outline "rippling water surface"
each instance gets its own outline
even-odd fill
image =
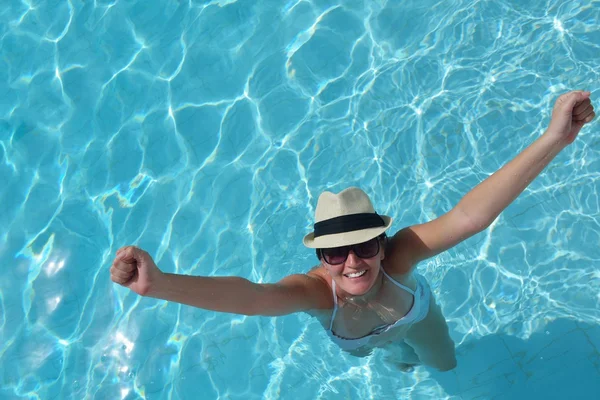
[[[138,296],[110,282],[108,270],[117,248],[132,243],[147,249],[164,271],[200,275],[239,275],[254,281],[273,282],[290,273],[306,272],[317,260],[302,246],[319,192],[358,185],[371,194],[378,212],[395,216],[394,230],[447,213],[467,191],[515,156],[545,130],[556,96],[571,89],[589,89],[595,102],[599,93],[600,1],[340,1],[302,1],[283,3],[260,1],[19,1],[6,3],[0,13],[0,385],[1,399],[139,399],[333,399],[442,398],[463,399],[600,398],[600,249],[598,122],[591,123],[496,221],[491,228],[419,267],[436,293],[457,344],[458,368],[443,375],[422,366],[407,375],[386,364],[378,353],[363,360],[346,355],[330,343],[317,323],[300,314],[274,319],[219,314]]]

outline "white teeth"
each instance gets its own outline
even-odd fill
[[[354,278],[359,277],[365,274],[366,272],[366,270],[364,270],[359,272],[350,274],[346,274],[347,277]]]

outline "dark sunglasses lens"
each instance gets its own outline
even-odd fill
[[[341,264],[346,260],[349,252],[349,247],[345,246],[344,247],[330,248],[322,249],[322,253],[324,258],[326,262],[332,265]]]
[[[354,245],[353,249],[357,256],[361,258],[369,258],[373,257],[378,254],[379,250],[379,242],[377,238],[375,238],[365,242],[355,245]]]

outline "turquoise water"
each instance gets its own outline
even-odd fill
[[[393,230],[435,218],[453,207],[467,191],[511,159],[544,131],[556,96],[571,89],[586,89],[599,98],[600,1],[561,1],[530,4],[524,1],[303,1],[279,3],[243,1],[114,1],[10,1],[0,11],[0,393],[1,399],[396,399],[467,399],[600,398],[600,224],[598,122],[585,127],[574,144],[562,152],[488,230],[419,266],[439,300],[457,345],[458,368],[444,374],[420,366],[412,373],[401,373],[385,363],[379,353],[367,358],[353,358],[331,344],[317,322],[299,314],[274,319],[220,314],[141,297],[111,283],[108,270],[118,247],[134,243],[149,251],[163,271],[201,275],[238,275],[259,282],[274,282],[291,273],[305,272],[317,262],[313,253],[302,246],[320,191],[356,185],[370,193],[378,211],[395,217]]]

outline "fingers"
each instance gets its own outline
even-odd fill
[[[589,96],[592,93],[588,91],[571,91],[560,96],[557,102],[557,108],[562,113],[570,114],[574,122],[581,124],[590,123],[595,117],[595,112]]]
[[[587,123],[591,122],[595,117],[595,112],[592,112],[590,115],[585,118],[584,122]]]
[[[123,284],[129,281],[134,275],[137,269],[137,263],[127,263],[117,257],[110,269],[111,278],[115,283]]]
[[[583,109],[573,113],[573,118],[574,120],[583,121],[585,120],[594,113],[594,109],[592,105],[590,104],[585,108]]]
[[[594,119],[595,115],[594,108],[589,97],[575,107],[573,111],[573,120],[581,123],[589,123]]]
[[[581,102],[577,104],[576,105],[573,110],[573,114],[574,116],[578,116],[584,114],[587,110],[591,108],[593,109],[593,106],[591,105],[591,101],[588,97]]]
[[[114,267],[111,267],[110,271],[111,275],[111,278],[117,278],[120,280],[127,280],[133,276],[133,275],[132,271],[124,271]]]
[[[122,269],[117,266],[112,266],[110,270],[111,278],[112,281],[117,283],[120,284],[125,284],[130,281],[135,274],[135,270],[129,271]]]
[[[113,264],[111,268],[111,272],[112,270],[121,271],[127,273],[131,273],[137,269],[137,268],[136,264],[127,263],[123,262],[122,261],[117,259]]]
[[[126,246],[119,249],[116,254],[116,258],[121,260],[127,263],[131,263],[136,261],[147,255],[147,253],[141,249],[134,246]]]
[[[125,286],[136,276],[138,267],[143,264],[143,259],[150,256],[146,252],[141,249],[134,246],[126,246],[121,248],[116,252],[116,256],[110,269],[111,280],[116,283]]]
[[[576,107],[579,106],[585,102],[589,101],[589,97],[592,92],[584,91],[572,91],[559,96],[557,101],[557,105],[565,112],[573,112]]]

